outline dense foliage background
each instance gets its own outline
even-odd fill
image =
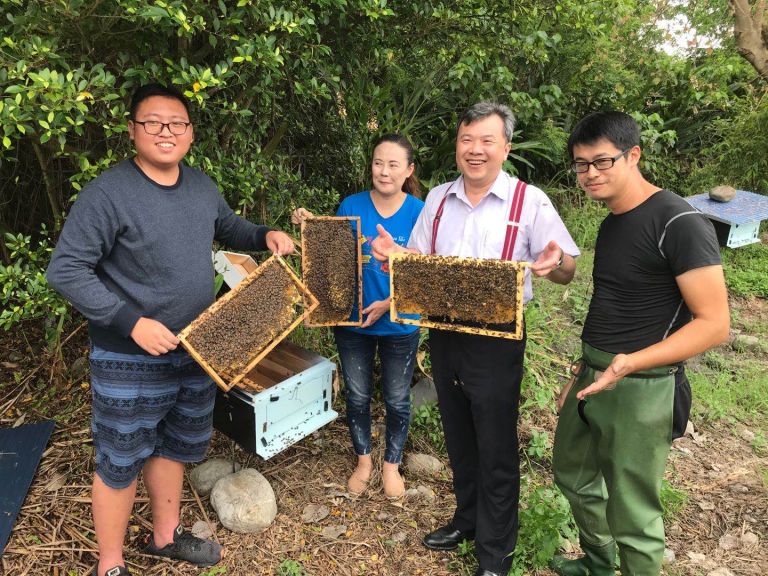
[[[188,161],[212,175],[230,203],[250,219],[285,228],[291,207],[304,205],[319,213],[332,213],[341,197],[366,187],[370,141],[381,131],[401,130],[416,143],[419,174],[426,187],[454,175],[452,134],[459,111],[481,98],[510,103],[519,120],[508,169],[549,190],[564,213],[596,210],[575,188],[566,167],[564,145],[569,129],[581,115],[599,108],[617,108],[633,114],[643,127],[646,174],[656,183],[690,195],[722,182],[762,193],[768,193],[768,99],[765,79],[737,50],[730,7],[748,0],[703,0],[694,4],[669,0],[473,0],[389,2],[385,0],[247,0],[233,1],[127,0],[2,0],[5,18],[0,21],[0,241],[1,326],[8,329],[33,316],[49,316],[54,338],[68,309],[47,288],[41,271],[76,192],[99,173],[132,153],[126,133],[127,101],[134,87],[152,79],[182,88],[195,104],[196,143]],[[680,16],[702,36],[670,55],[659,47],[677,32],[658,22]],[[595,227],[585,218],[574,224],[577,241],[589,243]],[[752,13],[765,20],[765,0],[754,0]]]
[[[193,100],[196,143],[187,161],[213,176],[230,204],[248,219],[291,230],[287,217],[293,207],[305,206],[317,213],[332,213],[343,196],[366,188],[371,141],[381,132],[398,130],[409,136],[417,147],[418,174],[426,188],[455,175],[453,134],[458,113],[481,98],[509,103],[519,119],[508,169],[546,189],[557,204],[579,246],[591,248],[603,208],[585,199],[567,168],[565,144],[570,129],[581,116],[596,109],[613,108],[631,113],[643,127],[644,171],[651,181],[689,196],[722,183],[768,195],[768,77],[768,0],[411,0],[153,0],[1,0],[3,17],[0,21],[0,329],[18,331],[30,351],[44,323],[48,350],[27,377],[13,376],[23,385],[46,363],[51,373],[41,384],[43,404],[60,401],[55,381],[77,382],[77,360],[65,369],[61,343],[76,333],[69,306],[47,287],[43,274],[62,223],[79,190],[103,170],[132,154],[126,127],[128,99],[136,86],[150,80],[176,85]],[[526,311],[530,335],[524,397],[527,466],[522,511],[523,525],[514,573],[544,564],[571,529],[567,506],[552,490],[544,471],[551,447],[550,421],[536,422],[537,414],[551,415],[560,357],[577,343],[578,324],[586,313],[589,279],[578,279],[565,295],[554,295],[545,306],[535,300]],[[768,297],[765,245],[723,252],[731,294]],[[745,402],[758,414],[763,366],[759,364],[737,385],[723,379],[722,391],[744,391]],[[442,434],[436,409],[430,407],[415,416],[412,439],[427,438],[439,448]],[[329,333],[300,327],[296,332],[312,347],[332,355]],[[697,31],[688,42],[667,22],[676,18]],[[568,330],[549,316],[560,305],[569,311]],[[724,360],[713,363],[720,379],[738,373]],[[676,39],[677,50],[661,50],[662,44]],[[706,407],[727,405],[719,395],[709,402]]]
[[[696,3],[654,0],[473,0],[389,2],[385,0],[246,0],[234,1],[124,0],[2,0],[4,17],[0,23],[0,261],[3,310],[0,323],[6,329],[29,317],[53,312],[57,318],[67,311],[47,289],[41,274],[49,250],[77,192],[88,181],[132,152],[126,133],[127,100],[138,84],[154,79],[181,87],[195,104],[196,143],[188,161],[212,175],[231,204],[251,219],[285,227],[291,207],[304,205],[320,213],[331,213],[341,197],[366,187],[370,141],[381,131],[401,130],[416,143],[420,178],[427,187],[454,174],[452,133],[458,112],[481,98],[510,103],[519,120],[509,169],[550,190],[564,213],[585,204],[566,168],[564,142],[573,123],[585,113],[600,108],[617,108],[632,113],[644,127],[645,171],[651,180],[689,195],[721,183],[768,193],[768,104],[765,80],[737,53],[727,0],[708,0]],[[658,48],[671,32],[658,21],[681,14],[707,38],[708,49],[694,44],[672,56]],[[590,225],[575,231],[579,241],[590,241]]]

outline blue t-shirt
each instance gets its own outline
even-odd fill
[[[389,274],[386,262],[380,262],[372,256],[371,243],[378,235],[376,225],[381,224],[392,236],[396,243],[406,246],[413,228],[424,205],[423,201],[408,194],[402,205],[395,214],[386,218],[381,216],[371,200],[370,191],[364,191],[344,198],[337,212],[337,216],[359,216],[361,220],[361,232],[363,237],[362,256],[363,308],[376,301],[383,300],[389,297]],[[389,319],[389,314],[385,313],[376,323],[367,328],[344,327],[363,334],[384,336],[409,334],[419,328],[413,325],[394,323]],[[358,309],[355,304],[351,318],[357,318]],[[403,315],[410,318],[419,318],[413,315]]]

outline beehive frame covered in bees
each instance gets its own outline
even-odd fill
[[[179,334],[180,343],[223,390],[228,391],[235,386],[248,389],[248,382],[242,379],[317,306],[318,302],[280,256],[272,256],[231,290],[202,313]]]
[[[518,340],[523,337],[523,297],[525,270],[530,263],[492,259],[465,258],[404,253],[395,253],[390,256],[390,319],[395,322],[433,328]],[[514,323],[514,330],[507,331],[487,326]],[[405,318],[400,314],[420,314],[420,319]]]
[[[362,245],[360,217],[342,217],[320,216],[301,220],[302,277],[307,287],[319,302],[319,306],[310,313],[305,320],[305,325],[309,327],[336,326],[360,326],[362,322]],[[349,319],[357,299],[357,319]]]

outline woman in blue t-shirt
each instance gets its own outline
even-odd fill
[[[405,246],[424,204],[420,199],[420,188],[415,172],[413,147],[405,137],[397,134],[387,134],[378,139],[374,148],[372,162],[372,188],[345,198],[337,211],[337,216],[359,216],[364,240],[362,251],[363,312],[364,320],[360,327],[335,327],[334,332],[346,388],[347,419],[353,446],[358,458],[357,465],[348,482],[349,493],[360,494],[365,490],[372,474],[370,405],[373,389],[374,362],[377,348],[381,367],[381,382],[386,408],[386,445],[382,475],[382,484],[387,498],[400,498],[405,490],[399,468],[410,422],[410,388],[419,340],[419,331],[416,326],[393,323],[389,318],[389,275],[387,263],[376,260],[371,254],[370,242],[378,235],[376,224],[383,225],[397,243]],[[297,223],[313,214],[300,207],[292,215],[293,222]],[[353,319],[358,316],[356,304],[352,314]]]

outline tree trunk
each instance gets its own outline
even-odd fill
[[[55,186],[51,179],[48,169],[48,160],[39,143],[33,140],[31,142],[39,164],[51,210],[54,220],[54,229],[57,233],[61,228],[63,219],[62,215],[62,211]]]
[[[734,33],[739,52],[757,71],[764,79],[768,80],[768,12],[766,14],[767,0],[754,0],[754,6],[751,6],[749,0],[728,0],[734,14]]]

